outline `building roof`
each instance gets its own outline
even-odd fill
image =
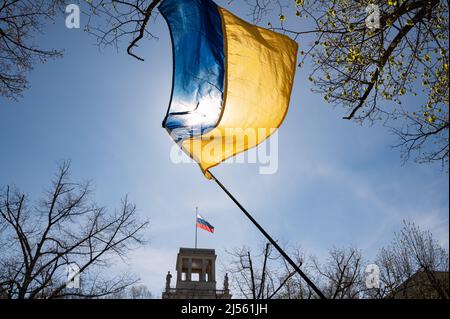
[[[185,248],[181,247],[179,251],[179,254],[194,255],[203,255],[201,256],[209,255],[213,256],[215,255],[215,251],[214,249],[196,248]]]

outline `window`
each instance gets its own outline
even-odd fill
[[[198,273],[192,273],[191,276],[191,280],[194,281],[199,281],[200,279],[200,274]]]

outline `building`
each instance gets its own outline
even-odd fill
[[[434,271],[428,272],[422,271],[418,271],[408,279],[396,288],[395,292],[389,296],[389,298],[398,299],[449,299],[449,273],[442,271]]]
[[[222,290],[216,290],[216,273],[215,269],[216,255],[214,249],[180,248],[177,258],[176,265],[176,283],[175,288],[171,288],[171,280],[172,276],[169,271],[166,277],[166,285],[165,290],[162,294],[162,299],[231,299],[228,286],[228,276],[225,275]]]

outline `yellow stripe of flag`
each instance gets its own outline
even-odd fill
[[[206,134],[187,139],[182,142],[182,148],[197,162],[207,178],[211,178],[207,170],[230,157],[254,147],[270,136],[276,128],[280,126],[288,110],[295,71],[298,46],[296,42],[284,35],[252,25],[235,16],[223,8],[219,8],[222,19],[225,41],[226,63],[225,95],[223,113],[217,126]]]

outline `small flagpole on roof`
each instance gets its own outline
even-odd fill
[[[197,227],[198,229],[197,224],[198,208],[196,205],[195,216],[195,249],[197,249]]]
[[[299,267],[287,254],[276,242],[258,223],[251,215],[234,197],[216,177],[208,170],[208,172],[212,178],[218,185],[233,201],[250,220],[261,232],[278,251],[284,258],[295,270],[306,282],[316,293],[321,299],[327,299],[323,294],[307,276],[303,273]]]

